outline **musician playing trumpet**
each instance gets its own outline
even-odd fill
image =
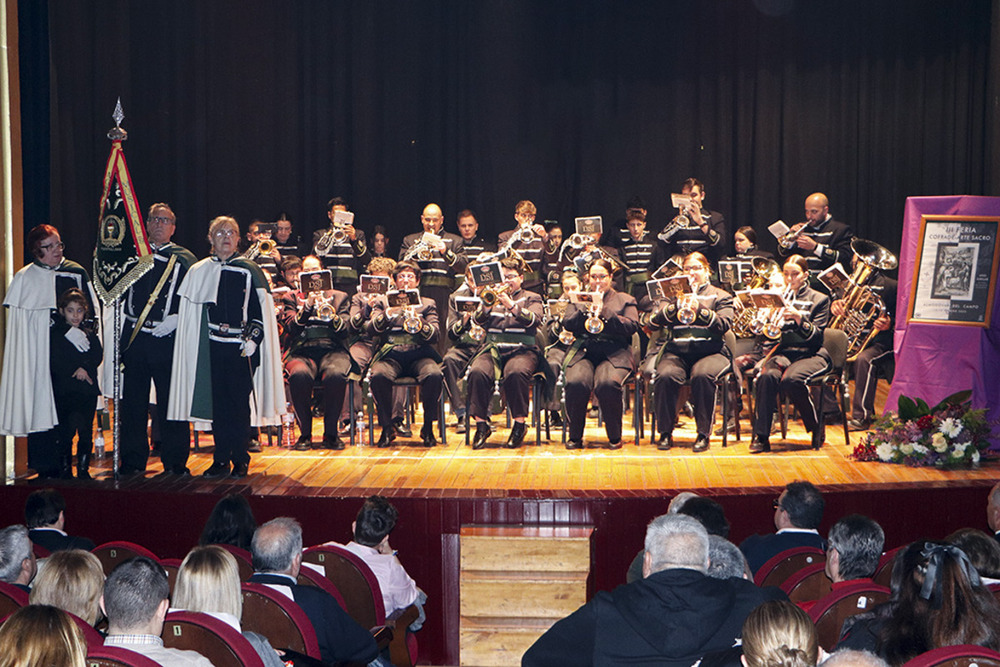
[[[514,214],[516,228],[501,233],[498,238],[498,247],[503,248],[511,241],[510,248],[519,254],[527,264],[529,268],[523,279],[523,288],[541,295],[544,290],[545,267],[544,256],[547,245],[548,234],[544,225],[535,223],[537,208],[531,201],[523,200],[516,203]],[[513,235],[518,235],[518,239],[510,240]]]
[[[451,410],[456,419],[456,432],[465,434],[466,394],[460,390],[460,382],[469,364],[482,345],[486,332],[472,320],[472,311],[458,308],[461,300],[478,298],[480,289],[475,287],[471,271],[475,264],[470,264],[466,269],[464,283],[449,298],[447,333],[450,345],[443,358],[442,365],[444,376],[445,387],[450,399]]]
[[[709,447],[712,420],[715,409],[716,379],[730,367],[730,351],[724,346],[723,335],[729,328],[733,315],[732,295],[710,284],[711,270],[707,258],[698,251],[684,257],[683,271],[688,276],[693,292],[675,298],[667,297],[658,302],[654,311],[645,321],[647,328],[653,331],[662,330],[663,334],[652,343],[643,365],[643,374],[652,379],[655,400],[654,407],[659,428],[658,449],[669,450],[673,444],[673,432],[680,389],[689,378],[691,385],[691,401],[694,407],[697,435],[693,448],[695,452],[706,451]]]
[[[829,356],[822,346],[824,329],[829,322],[830,310],[830,298],[808,286],[808,263],[804,256],[791,256],[784,264],[783,273],[788,292],[785,299],[788,304],[781,313],[780,326],[780,337],[773,341],[762,335],[758,340],[765,351],[756,380],[754,434],[749,453],[770,452],[769,439],[773,415],[776,410],[779,392],[789,398],[801,416],[806,430],[812,432],[812,447],[819,448],[822,444],[822,433],[818,426],[818,410],[823,409],[813,402],[806,383],[810,378],[827,372],[832,365]]]
[[[548,318],[544,326],[546,344],[544,355],[551,372],[547,375],[546,396],[550,397],[548,406],[551,425],[562,426],[560,403],[560,397],[555,390],[555,383],[562,373],[563,363],[567,352],[576,340],[573,333],[563,328],[564,310],[554,312],[550,309]],[[560,295],[556,307],[566,308],[572,295],[581,291],[581,279],[574,270],[568,270],[561,273]]]
[[[630,340],[638,329],[638,313],[635,299],[630,295],[616,291],[612,286],[612,264],[602,257],[592,264],[589,271],[590,290],[599,295],[597,304],[569,303],[562,325],[576,337],[564,361],[565,386],[564,395],[569,427],[569,438],[566,449],[582,449],[587,405],[593,392],[602,409],[609,449],[621,449],[623,406],[623,384],[636,367]]]
[[[682,183],[681,194],[690,196],[690,202],[679,210],[678,215],[659,233],[654,265],[658,266],[668,259],[677,255],[686,256],[693,252],[700,252],[707,258],[712,269],[716,268],[718,260],[727,253],[725,249],[727,241],[726,222],[721,213],[704,208],[705,186],[699,179],[691,177]]]
[[[808,196],[805,201],[805,211],[806,221],[793,225],[784,239],[779,239],[778,253],[781,258],[801,256],[807,260],[810,272],[814,275],[838,262],[847,267],[853,255],[850,244],[854,234],[848,225],[833,218],[829,211],[829,201],[825,194],[817,192]]]
[[[320,258],[324,267],[332,272],[334,288],[352,295],[356,292],[359,279],[359,268],[367,265],[371,259],[364,232],[351,224],[339,226],[334,223],[337,212],[349,212],[348,203],[341,197],[334,197],[327,203],[329,227],[315,232],[313,238],[313,254]]]
[[[539,351],[535,341],[535,335],[543,315],[542,298],[536,293],[522,289],[521,263],[515,256],[500,260],[503,282],[494,292],[496,301],[484,298],[472,317],[473,321],[485,331],[486,336],[484,344],[471,364],[468,376],[468,389],[470,400],[470,415],[477,424],[472,448],[479,449],[484,448],[492,431],[488,420],[490,400],[498,371],[500,372],[500,387],[512,416],[513,424],[506,446],[510,448],[519,448],[523,442],[527,428],[525,422],[528,414],[530,383],[538,363]]]

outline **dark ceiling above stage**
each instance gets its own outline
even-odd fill
[[[833,213],[864,235],[897,250],[904,198],[909,195],[998,194],[988,183],[989,140],[988,81],[991,0],[898,1],[712,0],[630,2],[626,0],[554,0],[356,2],[267,0],[61,0],[49,3],[21,0],[21,54],[27,226],[50,219],[64,231],[70,258],[86,259],[92,247],[111,111],[121,95],[130,137],[125,148],[141,204],[169,200],[179,215],[177,240],[204,255],[207,220],[219,214],[272,219],[285,210],[303,232],[323,222],[325,200],[339,193],[352,202],[362,228],[382,222],[401,233],[415,231],[423,204],[441,202],[452,230],[458,209],[474,207],[487,234],[508,226],[516,200],[533,199],[541,217],[571,223],[574,215],[620,216],[630,195],[645,197],[655,228],[670,218],[669,194],[689,174],[707,183],[708,203],[735,223],[763,227],[777,219],[802,220],[802,199],[817,189],[830,195]],[[758,7],[788,8],[784,15],[766,16]],[[51,74],[51,106],[45,96],[45,71]]]

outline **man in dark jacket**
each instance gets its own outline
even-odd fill
[[[740,547],[747,559],[749,565],[754,574],[772,557],[787,549],[808,546],[825,550],[825,542],[817,530],[822,520],[825,505],[825,501],[820,491],[808,481],[796,481],[788,484],[778,499],[774,501],[774,525],[778,529],[776,533],[767,535],[752,535],[741,543]]]
[[[41,489],[30,493],[25,504],[25,517],[31,541],[51,552],[68,549],[80,549],[91,551],[95,545],[93,541],[87,538],[68,535],[64,530],[66,519],[65,515],[66,503],[62,495],[54,489]]]
[[[604,665],[617,664],[689,667],[707,653],[728,648],[741,639],[742,624],[751,610],[766,599],[765,593],[744,578],[714,579],[707,576],[709,544],[708,533],[696,519],[682,515],[663,515],[649,523],[645,540],[644,579],[618,588],[612,592],[600,592],[591,601],[547,631],[522,657],[522,666],[529,667],[547,665]]]

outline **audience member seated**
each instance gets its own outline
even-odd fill
[[[899,553],[894,561],[890,601],[876,607],[870,612],[853,616],[845,622],[843,634],[837,647],[874,651],[891,665],[901,665],[908,660],[934,648],[962,644],[973,644],[996,650],[1000,649],[1000,605],[986,587],[981,585],[979,576],[964,552],[952,545],[921,540],[913,543]]]
[[[54,607],[45,605],[29,605],[13,613],[0,628],[0,667],[84,667],[86,663],[86,644],[81,631],[68,614]]]
[[[807,614],[797,606],[787,601],[774,600],[766,602],[750,612],[743,626],[742,633],[743,667],[815,667],[820,654],[820,650],[815,626]]]
[[[522,657],[522,666],[618,664],[688,667],[708,652],[729,648],[739,641],[742,625],[751,610],[766,599],[764,593],[750,582],[739,578],[714,579],[707,576],[709,561],[709,536],[703,525],[691,517],[667,514],[656,518],[648,526],[645,540],[644,579],[622,586],[611,592],[600,592],[589,602],[568,617],[559,621],[536,641]]]
[[[840,649],[830,654],[826,660],[821,663],[824,667],[889,667],[888,663],[881,658],[871,652],[847,649]]]
[[[242,605],[242,594],[238,568],[235,557],[219,545],[197,546],[189,552],[182,562],[177,575],[172,602],[173,609],[206,613],[224,622],[243,634],[261,658],[265,667],[283,667],[284,663],[279,654],[262,635],[252,632],[243,632],[241,627]]]
[[[884,546],[884,532],[880,525],[870,518],[854,513],[841,519],[831,527],[827,540],[827,554],[825,564],[825,573],[832,583],[832,592],[836,592],[846,586],[857,583],[872,583],[872,577],[877,569]],[[815,605],[816,600],[799,602],[801,608],[807,611]]]
[[[285,591],[302,609],[313,625],[317,636],[322,660],[327,663],[348,662],[370,662],[378,658],[378,648],[371,633],[357,624],[340,606],[330,594],[313,586],[298,585],[296,581],[302,562],[302,527],[292,518],[280,517],[261,525],[254,534],[251,547],[255,572],[249,582],[269,585]]]
[[[343,546],[363,560],[374,573],[380,587],[386,616],[390,616],[394,611],[404,609],[414,603],[422,604],[426,597],[402,566],[389,543],[389,535],[394,528],[398,519],[398,510],[383,496],[371,496],[365,502],[352,525],[354,540]]]
[[[717,535],[709,534],[709,567],[706,573],[712,578],[725,579],[733,577],[745,579],[749,581],[753,579],[745,558],[737,546],[728,540]]]
[[[968,557],[980,576],[983,584],[989,584],[1000,583],[1000,544],[992,537],[983,531],[971,528],[963,528],[948,536],[944,541],[961,549]]]
[[[774,524],[777,529],[777,533],[766,535],[754,535],[746,539],[740,546],[754,574],[772,557],[787,549],[806,546],[824,549],[824,542],[817,530],[822,520],[825,502],[821,493],[814,485],[806,481],[797,481],[789,484],[775,502]]]
[[[164,647],[161,636],[165,617],[169,604],[169,586],[166,573],[160,565],[147,557],[139,556],[125,561],[116,566],[105,582],[101,605],[108,619],[109,629],[105,644],[131,650],[146,656],[166,667],[211,667],[211,663],[197,652]]]
[[[0,530],[0,581],[14,585],[26,592],[30,592],[29,585],[37,573],[37,564],[27,529],[24,525],[15,524]]]
[[[682,514],[690,516],[699,521],[706,529],[709,534],[728,539],[730,527],[722,506],[712,499],[688,492],[682,492],[672,500],[668,508],[668,514]],[[644,553],[644,549],[640,549],[627,570],[626,582],[630,583],[642,578]]]
[[[203,546],[211,544],[224,544],[238,547],[249,551],[254,533],[258,526],[248,501],[244,496],[237,494],[229,494],[218,501],[207,520],[199,540],[199,545]]]
[[[95,626],[101,615],[100,600],[105,580],[105,576],[101,562],[94,554],[78,549],[56,551],[44,561],[45,565],[41,568],[30,593],[31,604],[50,605],[75,615],[91,626]]]
[[[80,549],[90,552],[96,544],[88,538],[71,536],[64,532],[66,503],[62,495],[54,489],[41,489],[29,494],[25,504],[25,518],[31,541],[51,552],[67,549]]]
[[[994,533],[995,539],[1000,543],[1000,481],[992,487],[988,497],[987,514],[987,521],[990,528]]]

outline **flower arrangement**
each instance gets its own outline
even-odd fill
[[[932,408],[922,399],[915,400],[901,395],[898,402],[898,413],[888,412],[873,423],[873,429],[864,441],[856,447],[852,455],[855,460],[900,463],[913,466],[964,467],[978,464],[984,451],[989,447],[992,427],[985,418],[986,410],[971,410],[971,391],[963,391],[948,397]]]

